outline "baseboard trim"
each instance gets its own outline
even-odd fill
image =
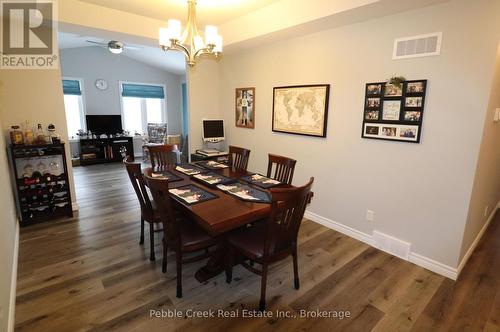
[[[19,247],[19,223],[16,219],[16,228],[15,232],[13,260],[11,275],[10,303],[9,307],[8,320],[8,330],[6,331],[12,332],[14,331],[15,321],[15,308],[16,300],[17,278],[18,263]]]
[[[469,248],[461,260],[459,266],[458,264],[457,272],[458,270],[457,277],[459,275],[477,246],[489,225],[493,219],[497,211],[500,207],[500,200],[492,211],[489,216],[487,220],[479,232]]]
[[[412,252],[410,252],[409,256],[408,261],[414,264],[446,277],[453,280],[456,280],[458,275],[457,269],[419,254]]]
[[[319,215],[306,209],[304,217],[326,227],[337,231],[362,242],[374,247],[373,239],[372,235],[360,231],[353,228],[332,220]],[[436,273],[444,276],[455,281],[458,275],[457,269],[434,260],[414,252],[409,253],[408,261]]]
[[[319,215],[308,210],[306,210],[304,217],[322,225],[326,227],[337,231],[355,239],[373,246],[373,240],[371,235],[365,233],[355,229]]]

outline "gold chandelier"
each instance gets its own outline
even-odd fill
[[[186,29],[181,33],[182,29],[180,20],[172,19],[168,19],[168,28],[160,28],[159,35],[159,43],[162,50],[165,51],[174,50],[184,52],[188,65],[192,67],[196,64],[196,60],[202,55],[206,55],[219,58],[222,52],[222,38],[218,33],[217,27],[210,25],[205,26],[205,41],[198,32],[196,21],[196,0],[187,0],[188,4],[188,19]]]

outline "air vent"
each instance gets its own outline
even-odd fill
[[[393,59],[399,59],[419,57],[432,56],[439,55],[441,46],[442,32],[435,33],[395,39],[394,46],[393,55]]]
[[[380,232],[378,231],[373,231],[373,245],[377,248],[381,250],[385,251],[393,255],[401,258],[407,260],[409,255],[410,249],[410,243]]]

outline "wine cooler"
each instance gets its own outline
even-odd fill
[[[64,143],[59,144],[35,145],[11,145],[10,147],[17,194],[17,203],[21,226],[54,219],[66,216],[73,217],[71,199],[71,195],[69,185]]]

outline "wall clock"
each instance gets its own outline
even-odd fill
[[[108,83],[103,79],[99,79],[95,81],[95,85],[97,89],[102,90],[106,90],[108,86]]]

